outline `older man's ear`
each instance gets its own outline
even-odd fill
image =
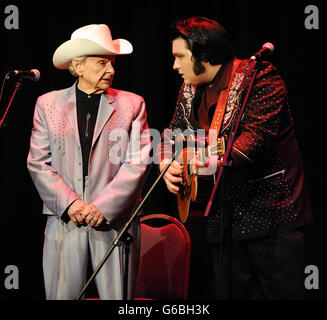
[[[83,65],[86,58],[82,59],[84,60],[79,60],[74,58],[71,61],[71,63],[77,76],[79,77],[82,76],[83,72]]]

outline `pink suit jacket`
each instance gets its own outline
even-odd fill
[[[118,218],[127,218],[135,205],[144,179],[150,150],[150,137],[146,117],[145,103],[142,97],[132,93],[110,88],[106,94],[102,94],[89,159],[88,177],[89,183],[88,203],[93,203],[102,213],[109,223]],[[34,126],[32,130],[30,148],[27,161],[28,169],[36,187],[44,203],[43,212],[44,214],[61,216],[73,201],[83,196],[83,181],[82,158],[77,119],[75,85],[69,88],[50,92],[39,97],[36,104],[34,116]]]

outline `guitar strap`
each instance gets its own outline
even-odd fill
[[[220,130],[224,116],[228,98],[233,78],[234,78],[235,71],[236,71],[241,61],[240,59],[235,58],[233,62],[232,70],[231,73],[229,77],[228,85],[225,89],[220,92],[215,111],[210,127],[211,130],[208,132],[214,132],[217,139],[220,131]],[[212,141],[211,139],[208,141]]]

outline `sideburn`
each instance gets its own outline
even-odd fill
[[[192,58],[191,58],[193,62],[193,70],[195,74],[195,75],[199,75],[203,73],[205,70],[204,66],[202,64],[201,60],[192,56]]]

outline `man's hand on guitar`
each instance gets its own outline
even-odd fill
[[[203,161],[198,152],[197,152],[195,157],[192,161],[192,173],[194,173],[198,175],[207,176],[217,173],[222,164],[222,160],[219,160],[217,156],[215,155],[207,157]]]
[[[192,167],[192,171],[191,173],[198,175],[199,173],[199,169],[201,168],[205,168],[207,165],[199,159],[201,159],[199,152],[196,152],[195,156],[191,161]]]
[[[174,160],[166,172],[163,177],[167,186],[168,190],[174,194],[175,194],[179,191],[179,187],[175,184],[180,184],[183,180],[182,178],[183,166],[176,161]],[[170,161],[164,160],[162,162],[161,160],[159,167],[161,172],[165,169],[166,165]]]

